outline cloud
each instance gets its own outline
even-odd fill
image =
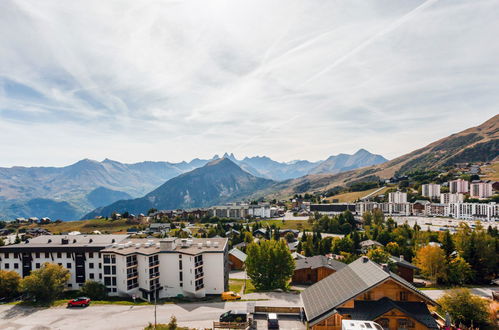
[[[0,139],[7,142],[0,150],[0,166],[21,165],[62,165],[85,157],[97,159],[111,158],[123,161],[160,160],[176,161],[233,151],[239,156],[265,154],[283,161],[301,158],[316,160],[341,152],[353,152],[361,147],[391,158],[413,150],[441,137],[480,123],[497,113],[499,97],[499,45],[496,41],[499,25],[495,14],[499,9],[499,2],[483,0],[463,2],[445,0],[361,1],[158,1],[46,1],[9,0],[0,2]]]

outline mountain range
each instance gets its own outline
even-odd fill
[[[49,216],[56,219],[69,220],[77,219],[92,210],[112,203],[119,200],[138,198],[152,191],[167,181],[180,175],[201,167],[214,160],[221,159],[217,154],[211,159],[194,159],[189,162],[172,163],[147,161],[133,164],[126,164],[107,159],[102,162],[86,159],[65,167],[22,167],[0,168],[0,219],[35,216],[40,217]],[[233,154],[225,154],[222,158],[229,159],[245,171],[257,177],[277,181],[292,179],[312,173],[337,173],[354,168],[381,163],[387,161],[384,157],[372,154],[362,149],[351,155],[341,154],[330,157],[323,161],[313,162],[302,160],[287,163],[275,161],[267,157],[247,157],[239,161]]]

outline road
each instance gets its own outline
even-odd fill
[[[470,221],[459,219],[446,218],[432,217],[408,216],[393,216],[392,214],[393,219],[400,225],[406,222],[412,227],[416,222],[424,231],[429,227],[431,231],[438,231],[448,229],[451,231],[455,230],[459,225],[459,223],[464,222],[468,224],[469,226],[474,225],[477,221]],[[480,222],[485,229],[490,225],[497,228],[499,227],[499,223],[493,221],[489,222],[485,221]],[[385,216],[388,217],[388,215]]]
[[[0,329],[8,330],[19,329],[34,329],[38,330],[53,329],[91,329],[98,330],[111,329],[115,330],[128,329],[143,329],[149,322],[154,323],[154,306],[92,305],[86,308],[75,308],[69,309],[65,307],[43,308],[36,308],[13,305],[0,305]],[[246,310],[248,302],[244,302],[172,304],[158,305],[157,310],[158,323],[168,323],[171,316],[175,316],[180,326],[202,329],[212,327],[212,322],[217,320],[222,313],[228,310]],[[299,295],[286,293],[255,293],[246,295],[244,299],[272,299],[272,301],[255,301],[255,305],[290,306],[296,306],[300,304]],[[297,320],[290,318],[282,318],[280,322],[283,329],[305,329],[304,325]],[[266,323],[264,317],[256,317],[258,329],[266,329]]]
[[[470,288],[471,292],[474,294],[484,298],[492,299],[492,290],[496,290],[499,288],[497,287],[483,287],[479,288]],[[447,290],[423,290],[424,293],[431,298],[435,300],[443,296]]]

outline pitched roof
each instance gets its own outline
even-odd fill
[[[296,263],[295,270],[311,268],[314,269],[322,267],[326,267],[337,271],[343,268],[348,265],[333,259],[328,258],[322,255],[318,255],[316,256],[309,257],[297,260]]]
[[[360,241],[360,245],[361,247],[376,246],[383,246],[382,244],[376,241],[372,240],[366,240],[361,242]]]
[[[384,270],[381,266],[365,257],[360,258],[333,274],[327,277],[302,291],[301,295],[306,315],[309,322],[317,319],[331,312],[338,306],[380,283],[390,278],[418,294],[431,303],[436,305],[436,303],[413,285],[399,276],[389,271]]]
[[[338,312],[342,314],[349,314],[353,320],[373,320],[386,313],[394,309],[398,309],[413,319],[421,323],[431,329],[439,329],[438,325],[428,309],[426,304],[421,302],[408,302],[394,301],[386,297],[385,297],[375,301],[355,301],[355,308],[337,308]]]
[[[419,268],[414,265],[406,260],[405,259],[394,256],[390,256],[390,260],[392,260],[396,265],[405,267],[410,268],[415,270],[419,270]]]
[[[247,256],[245,253],[240,250],[236,248],[234,248],[228,252],[232,255],[243,262],[246,260]]]

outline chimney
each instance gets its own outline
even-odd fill
[[[160,241],[160,250],[163,251],[170,251],[175,250],[176,246],[175,242],[175,238],[166,238]]]
[[[403,255],[399,255],[401,256],[399,257],[401,261],[404,261],[404,256]]]
[[[382,269],[386,272],[390,272],[388,265],[389,264],[384,263],[380,265],[382,266]]]

